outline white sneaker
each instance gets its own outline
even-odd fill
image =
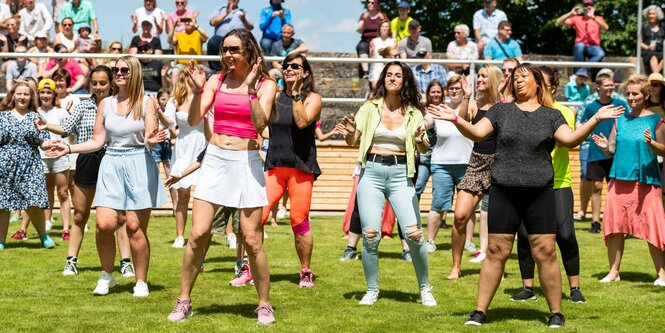
[[[465,251],[474,253],[478,252],[478,250],[473,243],[474,242],[468,241],[465,244],[464,249]]]
[[[172,248],[183,248],[185,244],[185,241],[183,237],[181,236],[177,236],[172,245]]]
[[[607,283],[614,282],[618,282],[620,281],[620,277],[618,274],[616,277],[612,278],[608,275],[598,281],[601,283]]]
[[[264,239],[268,239],[269,238],[268,234],[264,229],[263,233],[263,237]]]
[[[437,303],[433,295],[431,286],[427,286],[427,287],[421,289],[420,291],[421,301],[424,306],[432,307],[437,305]]]
[[[430,253],[431,253],[435,252],[437,248],[434,240],[428,240],[426,244],[427,251]]]
[[[52,227],[53,225],[51,220],[45,220],[45,230],[48,231],[52,230]]]
[[[117,284],[112,274],[102,271],[102,273],[93,292],[93,295],[104,295],[108,294],[110,288],[114,287]]]
[[[359,303],[361,305],[372,305],[378,300],[379,292],[378,290],[374,291],[370,290],[369,292],[368,290]]]
[[[654,282],[654,286],[661,287],[665,287],[665,281],[660,279],[656,279]]]
[[[233,233],[229,233],[231,234],[227,234],[227,246],[231,249],[236,249],[237,247],[237,238],[235,234]]]
[[[148,297],[149,295],[149,291],[147,283],[141,280],[137,280],[136,284],[133,290],[134,290],[133,297]]]
[[[88,232],[89,230],[88,224],[86,223],[84,228],[84,232]]]
[[[278,219],[284,219],[286,216],[286,207],[281,205],[280,205],[277,212],[276,217]]]
[[[471,263],[482,263],[486,257],[486,253],[480,251],[476,253],[473,258],[468,261]]]

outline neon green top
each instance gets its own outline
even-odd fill
[[[384,100],[381,98],[366,101],[355,115],[356,127],[361,134],[358,155],[358,160],[363,168],[365,167],[367,156],[373,141],[374,133],[380,122],[381,118],[381,112]],[[407,177],[413,177],[415,173],[415,159],[416,145],[414,137],[416,131],[419,125],[424,125],[422,112],[413,106],[405,106],[405,113],[406,132],[405,145],[407,161]]]
[[[390,22],[391,31],[395,33],[396,33],[396,42],[399,42],[400,39],[405,38],[410,36],[410,33],[408,27],[409,23],[414,19],[410,17],[408,17],[406,21],[400,21],[398,16]]]
[[[569,160],[569,149],[563,146],[557,144],[551,153],[552,161],[554,172],[554,182],[553,189],[572,187],[572,179]],[[575,125],[575,115],[572,110],[558,102],[554,102],[553,108],[560,111],[568,125],[573,129]]]

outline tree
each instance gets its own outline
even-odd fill
[[[572,54],[575,33],[573,28],[556,26],[556,19],[576,6],[581,4],[582,0],[517,0],[503,1],[499,0],[497,7],[505,12],[512,23],[513,38],[520,42],[524,54]],[[421,23],[423,34],[430,38],[435,51],[443,52],[450,41],[454,40],[453,29],[455,25],[465,23],[473,32],[472,21],[473,14],[482,7],[482,1],[472,0],[413,0],[410,15]],[[636,54],[637,0],[603,0],[596,3],[596,13],[604,17],[610,29],[601,34],[601,43],[607,55],[614,56],[628,56]],[[380,8],[391,17],[397,17],[396,1],[383,1]]]

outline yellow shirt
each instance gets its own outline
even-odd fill
[[[176,33],[175,36],[177,40],[176,51],[176,55],[202,55],[202,45],[201,36],[198,30],[196,30],[190,34],[184,32]],[[178,60],[177,62],[181,64],[187,64],[191,61],[187,60]],[[198,60],[193,63],[198,64]]]
[[[554,182],[553,189],[572,187],[572,179],[569,160],[569,149],[563,146],[557,144],[551,153],[552,161],[554,172]],[[575,125],[575,116],[572,110],[556,101],[553,106],[553,108],[561,112],[568,125],[573,129]]]
[[[410,17],[409,16],[405,22],[399,20],[399,17],[397,17],[392,20],[390,24],[392,32],[396,33],[396,42],[399,42],[400,39],[405,38],[410,36],[410,33],[408,27],[409,23],[414,19]]]

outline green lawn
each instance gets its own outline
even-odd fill
[[[152,258],[149,279],[151,294],[147,299],[133,299],[131,292],[134,281],[116,275],[119,285],[106,297],[92,297],[92,292],[100,271],[94,243],[94,229],[87,233],[79,261],[80,276],[61,277],[66,251],[63,241],[55,250],[41,249],[33,229],[29,230],[30,240],[23,242],[9,241],[6,251],[0,252],[0,332],[213,332],[269,331],[290,332],[467,332],[545,331],[548,313],[544,297],[529,303],[510,302],[507,298],[521,286],[516,259],[508,261],[506,278],[498,291],[488,315],[488,323],[480,328],[462,326],[466,317],[474,308],[479,266],[465,263],[462,278],[456,281],[445,280],[451,263],[449,231],[439,233],[437,252],[430,255],[430,279],[439,306],[427,309],[418,303],[419,297],[412,265],[401,260],[399,240],[382,240],[380,270],[381,299],[372,307],[364,307],[357,304],[365,289],[361,261],[341,263],[338,259],[347,242],[341,238],[340,217],[312,218],[315,241],[313,268],[316,277],[314,290],[297,289],[299,267],[290,228],[282,220],[279,228],[268,228],[269,237],[266,241],[272,276],[271,295],[278,323],[273,327],[260,327],[255,324],[256,293],[253,287],[233,288],[227,285],[233,274],[235,250],[227,249],[224,237],[215,237],[205,265],[206,272],[200,275],[192,295],[195,314],[188,321],[176,324],[165,320],[178,294],[182,250],[172,249],[174,221],[171,217],[152,218],[149,231],[152,242]],[[595,332],[661,332],[665,326],[665,289],[651,286],[655,277],[645,241],[633,239],[627,241],[620,282],[602,286],[597,280],[607,274],[607,261],[602,236],[587,234],[588,221],[577,225],[582,263],[582,288],[589,303],[580,305],[563,302],[563,308],[567,321],[564,331]],[[10,236],[19,226],[14,222],[10,227]],[[59,230],[54,230],[52,236],[59,235]]]

